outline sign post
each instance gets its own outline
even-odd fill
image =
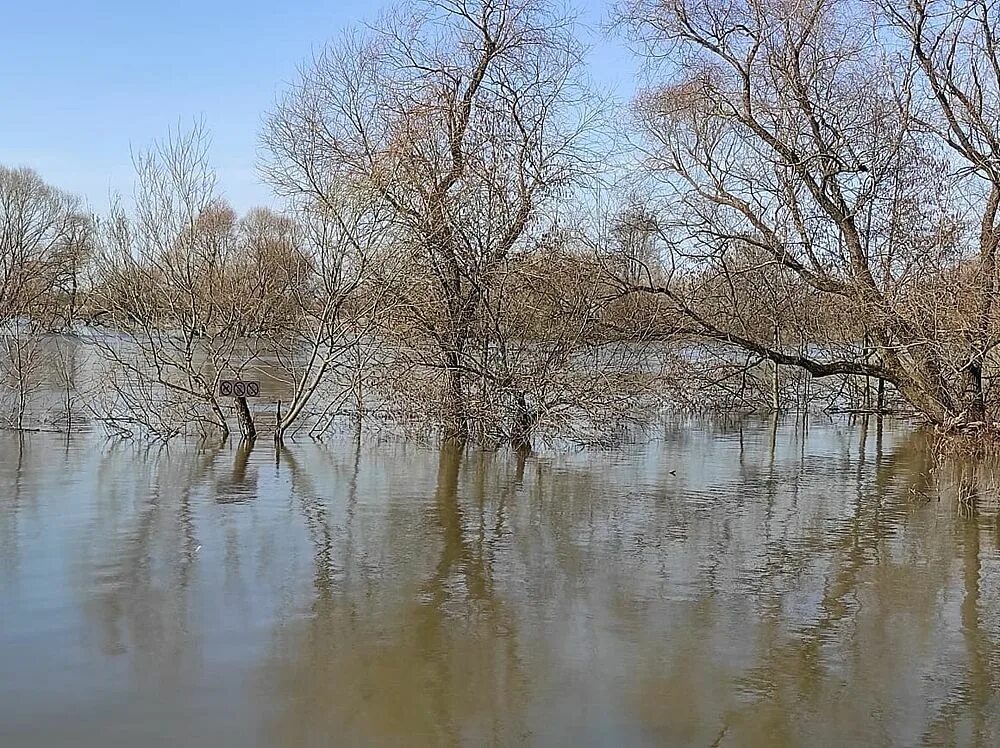
[[[245,439],[252,440],[256,438],[256,432],[251,411],[247,402],[247,398],[255,398],[260,396],[260,381],[250,381],[238,379],[227,379],[219,381],[219,395],[223,397],[234,397],[235,405],[242,435]]]

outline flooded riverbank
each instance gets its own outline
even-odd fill
[[[82,437],[0,434],[0,746],[596,745],[994,745],[1000,732],[1000,586],[996,482],[992,465],[933,463],[920,435],[904,424],[789,419],[782,422],[679,420],[652,443],[620,450],[518,455],[505,451],[460,453],[426,444],[363,436],[319,444],[206,447],[179,441],[154,451]]]

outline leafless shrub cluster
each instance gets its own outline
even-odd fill
[[[368,268],[371,235],[359,240],[359,227],[373,220],[365,206],[342,203],[336,212],[283,216],[259,208],[240,218],[216,196],[214,174],[207,164],[207,140],[199,127],[136,157],[137,183],[131,211],[117,206],[98,233],[98,254],[89,298],[93,317],[116,334],[91,337],[106,367],[111,401],[102,408],[109,426],[119,429],[132,422],[161,435],[192,432],[228,434],[233,414],[244,437],[254,437],[257,428],[246,399],[221,397],[218,385],[223,378],[252,379],[263,369],[282,387],[287,402],[274,415],[274,433],[279,440],[309,409],[314,395],[327,381],[335,366],[344,365],[380,307],[382,294],[374,292],[363,298],[354,293]]]

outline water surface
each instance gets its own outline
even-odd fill
[[[456,452],[414,442],[346,437],[331,442],[217,447],[178,442],[153,450],[86,437],[0,434],[0,746],[102,746],[554,745],[1000,745],[1000,561],[995,472],[989,465],[932,462],[921,437],[903,424],[781,421],[675,421],[651,444],[612,451],[551,452],[522,457],[506,452]]]

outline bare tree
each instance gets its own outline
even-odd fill
[[[76,256],[83,241],[81,236],[87,220],[80,213],[78,199],[47,184],[34,171],[25,168],[15,169],[0,166],[0,321],[8,322],[15,317],[25,317],[37,312],[41,304],[50,304],[52,292],[68,269],[67,258]]]
[[[118,432],[138,430],[165,438],[188,432],[228,436],[230,415],[235,415],[243,437],[253,439],[259,430],[247,399],[236,397],[231,404],[219,394],[220,380],[264,375],[291,396],[275,414],[274,436],[279,440],[306,421],[312,427],[321,416],[343,402],[345,388],[334,386],[384,294],[369,293],[360,301],[355,293],[368,271],[372,241],[378,236],[379,213],[371,211],[361,194],[319,214],[282,215],[259,208],[240,218],[215,195],[215,176],[208,164],[208,139],[203,129],[178,134],[136,158],[137,184],[131,211],[116,205],[102,230],[89,301],[109,332],[92,337],[107,366],[107,393],[94,414]]]
[[[283,300],[284,291],[300,274],[296,248],[289,242],[276,241],[264,246],[260,239],[260,225],[267,217],[256,214],[243,223],[215,194],[215,176],[207,162],[207,136],[201,128],[179,134],[136,157],[137,183],[131,212],[116,204],[103,228],[92,296],[113,334],[95,336],[94,341],[114,371],[108,377],[116,404],[104,404],[105,422],[119,427],[133,421],[164,437],[192,430],[229,435],[228,406],[218,393],[219,380],[227,376],[239,377],[252,365],[273,338],[285,332],[297,312]],[[245,436],[254,435],[253,421],[245,402],[236,401],[238,421]],[[278,225],[277,234],[292,230]]]
[[[899,71],[884,39],[874,32],[871,13],[851,2],[772,3],[765,0],[635,0],[622,9],[621,18],[653,62],[652,69],[667,76],[637,101],[647,172],[666,189],[649,230],[663,259],[641,279],[622,284],[625,291],[660,294],[684,320],[680,330],[752,352],[777,364],[802,368],[813,376],[858,375],[888,381],[931,421],[956,427],[981,422],[985,415],[980,366],[991,345],[964,326],[965,308],[979,306],[978,320],[991,315],[991,307],[970,297],[967,278],[992,276],[989,258],[976,260],[969,244],[969,221],[951,179],[963,170],[921,124],[915,76]],[[986,111],[996,106],[995,84],[981,90]],[[996,133],[996,119],[982,118],[982,131]],[[981,299],[994,281],[979,280]],[[896,23],[912,23],[912,16],[896,14]],[[975,328],[983,332],[993,324],[985,320]],[[990,46],[980,24],[980,44]],[[967,81],[986,80],[972,73]]]
[[[346,35],[316,58],[270,120],[263,139],[271,154],[264,171],[282,193],[334,211],[342,195],[363,192],[387,207],[391,221],[384,238],[406,262],[404,273],[386,279],[400,305],[394,324],[408,331],[413,364],[441,371],[444,437],[463,441],[469,434],[469,361],[473,332],[482,317],[487,289],[507,259],[530,241],[540,209],[567,189],[586,166],[584,136],[591,124],[580,79],[581,48],[572,35],[572,22],[546,3],[517,0],[478,0],[472,3],[430,0],[399,5],[386,13],[365,33]]]
[[[994,300],[998,289],[996,256],[1000,242],[1000,40],[1000,9],[991,1],[912,0],[906,4],[879,3],[878,12],[905,42],[905,52],[895,59],[905,73],[896,85],[900,107],[909,118],[916,137],[925,138],[945,149],[948,155],[948,175],[954,180],[953,195],[970,207],[964,213],[970,224],[969,251],[958,274],[962,296],[958,324],[953,324],[958,359],[955,365],[956,403],[967,420],[981,421],[987,418],[987,394],[984,388],[984,371],[989,353],[999,341]]]
[[[388,271],[392,261],[380,247],[385,231],[385,206],[363,194],[345,195],[334,205],[304,210],[299,222],[302,238],[301,255],[309,275],[305,282],[296,284],[291,297],[300,314],[300,321],[287,337],[288,345],[278,352],[278,361],[286,375],[291,394],[287,409],[278,414],[275,437],[279,442],[292,429],[307,421],[310,434],[317,435],[328,429],[336,416],[353,398],[356,417],[360,418],[363,407],[359,384],[371,349],[369,334],[391,304],[388,284],[372,283],[374,264],[379,263],[381,273]]]
[[[482,311],[472,332],[464,364],[470,381],[469,402],[477,437],[488,442],[508,442],[518,448],[528,448],[536,434],[588,441],[599,431],[602,438],[649,406],[648,397],[659,374],[657,358],[645,344],[635,304],[628,300],[613,307],[602,303],[613,290],[589,258],[590,238],[581,229],[582,219],[563,227],[554,221],[531,249],[511,255],[498,267],[484,291]],[[627,330],[614,324],[619,315],[630,318]]]
[[[9,426],[21,430],[39,425],[28,420],[28,411],[35,392],[44,382],[48,353],[44,336],[49,329],[71,323],[74,317],[76,282],[89,243],[90,221],[81,213],[78,199],[49,185],[30,169],[11,169],[0,166],[0,388],[8,390],[2,398],[10,401]]]

